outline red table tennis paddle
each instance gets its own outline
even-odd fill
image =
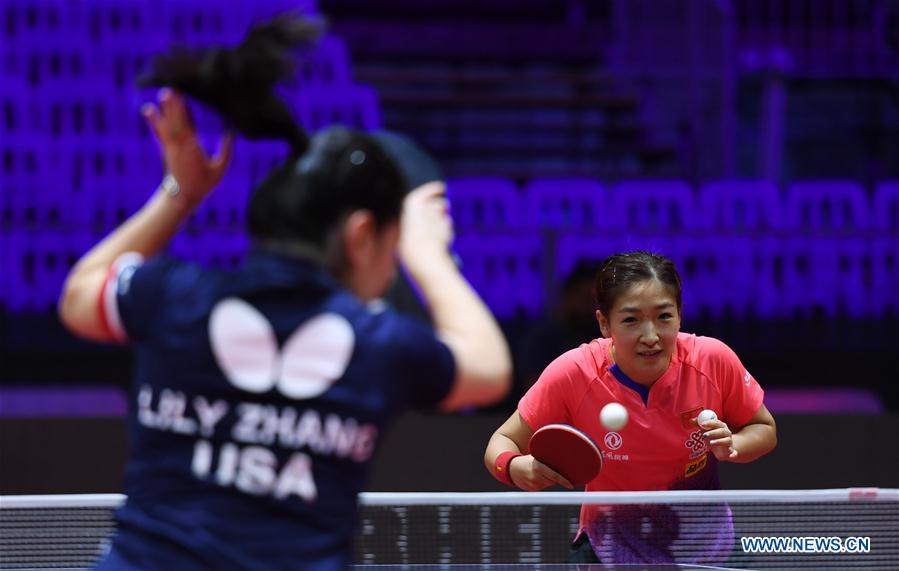
[[[574,427],[563,424],[550,424],[542,427],[532,434],[529,443],[529,451],[532,456],[548,466],[566,478],[575,486],[582,486],[596,477],[602,468],[602,454],[600,450],[590,437]]]

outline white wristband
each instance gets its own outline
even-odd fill
[[[160,186],[167,195],[171,197],[176,197],[181,193],[181,188],[179,184],[172,174],[167,174],[163,179]]]

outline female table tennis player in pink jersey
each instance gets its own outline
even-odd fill
[[[545,424],[568,423],[589,435],[604,452],[604,465],[599,475],[585,486],[587,491],[614,491],[718,489],[718,461],[748,463],[770,452],[776,445],[776,423],[763,403],[764,391],[729,347],[717,339],[680,332],[682,300],[680,280],[672,260],[658,254],[640,251],[615,254],[604,262],[595,280],[596,316],[603,337],[566,352],[551,363],[519,403],[517,411],[491,436],[485,455],[485,465],[497,479],[530,492],[557,483],[570,488],[566,479],[526,453],[530,435]],[[734,542],[729,507],[715,506],[709,509],[705,524],[681,522],[670,506],[584,506],[581,511],[580,528],[569,559],[573,562],[632,563],[696,563],[726,560]],[[599,421],[600,410],[609,402],[620,402],[629,412],[628,424],[617,432],[605,429]],[[698,425],[695,419],[704,408],[714,410],[719,418]],[[687,534],[704,539],[700,547],[693,538],[683,551],[675,540]],[[653,525],[640,527],[648,516]]]

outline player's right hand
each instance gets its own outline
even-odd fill
[[[538,460],[531,455],[525,455],[514,458],[509,465],[509,475],[516,486],[525,491],[538,491],[553,485],[558,484],[568,489],[574,489],[573,485],[563,476]]]
[[[230,161],[233,145],[233,138],[230,134],[223,137],[219,152],[213,157],[208,156],[199,141],[184,97],[172,90],[167,88],[160,90],[157,105],[149,103],[144,105],[141,112],[160,145],[166,172],[174,177],[180,188],[181,195],[191,206],[195,206],[219,183]]]

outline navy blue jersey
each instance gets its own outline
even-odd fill
[[[426,325],[387,309],[364,304],[315,264],[255,251],[240,271],[223,273],[161,257],[144,264],[124,258],[117,264],[106,288],[103,313],[112,330],[133,344],[135,363],[129,427],[131,453],[126,475],[127,502],[117,513],[119,530],[102,568],[215,569],[335,569],[350,565],[357,512],[357,494],[362,490],[379,438],[390,420],[409,407],[435,405],[449,393],[456,372],[451,352]]]

